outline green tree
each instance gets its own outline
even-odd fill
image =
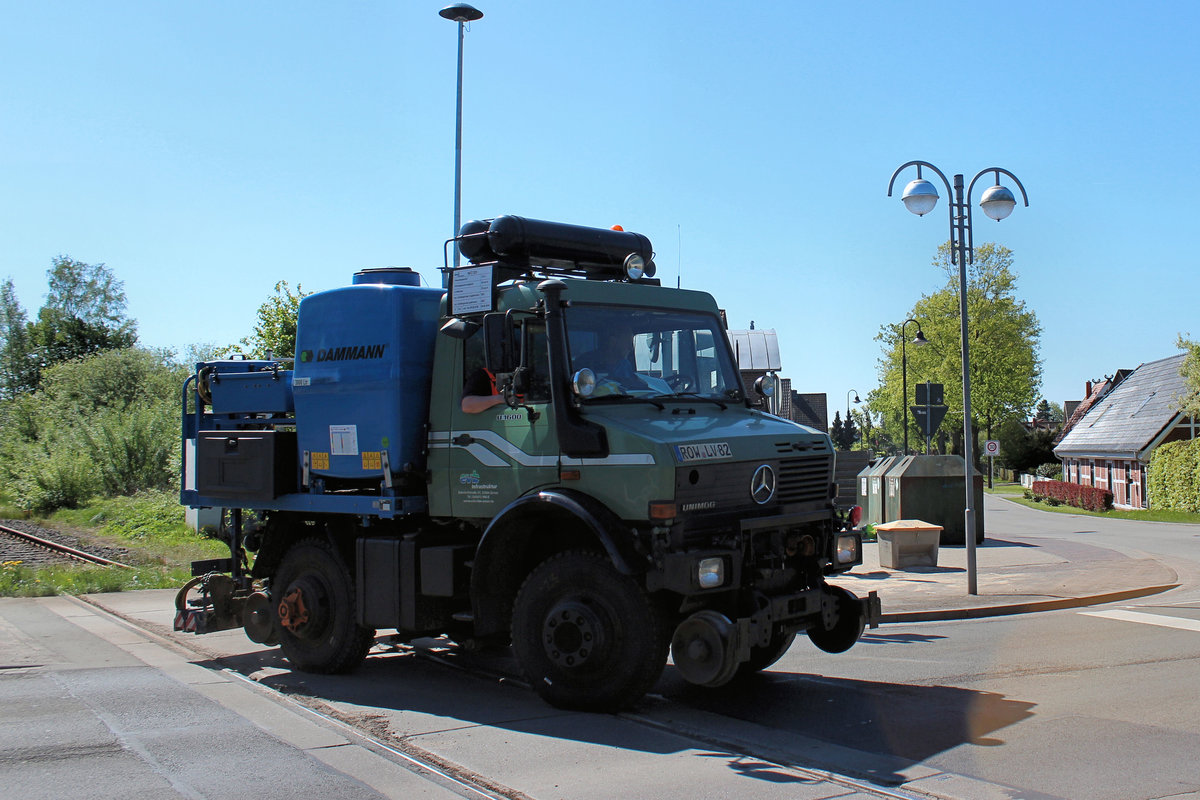
[[[864,403],[859,409],[851,409],[851,415],[859,430],[858,438],[862,449],[871,451],[874,455],[882,455],[896,453],[900,448],[895,445],[887,434],[877,422],[869,404]]]
[[[975,249],[974,263],[968,266],[967,300],[970,344],[973,427],[977,436],[1010,417],[1027,417],[1037,397],[1041,377],[1040,344],[1041,327],[1034,313],[1016,295],[1016,281],[1011,250],[988,242]],[[927,381],[943,384],[948,412],[940,430],[951,433],[954,452],[962,452],[962,400],[961,339],[957,266],[950,264],[950,244],[941,245],[932,264],[944,270],[948,280],[941,290],[922,297],[907,315],[919,321],[929,345],[907,347],[909,398],[902,398],[901,324],[884,324],[875,338],[882,343],[883,354],[878,364],[879,387],[870,394],[871,408],[881,414],[883,427],[898,441],[903,439],[904,405],[912,405],[915,384]],[[909,439],[922,439],[914,418],[909,414]]]
[[[835,417],[830,429],[829,434],[835,448],[838,449],[849,449],[842,446],[842,442],[844,433],[844,424],[840,416],[840,411],[835,411]]]
[[[0,287],[0,400],[10,399],[21,393],[35,389],[37,372],[30,337],[28,318],[16,296],[12,279],[8,277]]]
[[[30,343],[38,372],[55,364],[104,350],[132,347],[136,342],[136,324],[125,315],[126,298],[121,281],[102,263],[93,265],[74,260],[62,254],[52,260],[52,266],[47,272],[49,289],[45,304],[40,310],[36,321],[28,326]]]
[[[1053,439],[1058,429],[1037,428],[1031,431],[1017,418],[1011,417],[999,424],[996,437],[1000,444],[999,465],[1003,468],[1021,472],[1032,472],[1045,463],[1058,463],[1053,453]]]
[[[1180,335],[1177,340],[1177,346],[1186,351],[1186,355],[1180,369],[1180,374],[1185,378],[1185,394],[1180,399],[1179,410],[1194,416],[1200,416],[1200,342],[1193,341]]]
[[[272,358],[289,359],[295,358],[298,313],[300,301],[312,292],[305,293],[299,283],[294,292],[286,280],[275,283],[274,294],[261,304],[256,313],[256,322],[251,335],[240,340],[239,344],[218,351],[219,355],[227,356],[235,352],[241,352],[255,358],[265,358],[270,354]]]
[[[843,425],[843,429],[842,433],[844,446],[842,449],[849,450],[853,449],[854,444],[859,438],[859,433],[851,409]]]
[[[1061,426],[1065,420],[1065,415],[1062,406],[1042,398],[1038,403],[1034,414],[1034,418],[1040,426],[1047,427]]]

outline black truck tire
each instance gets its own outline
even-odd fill
[[[810,640],[820,649],[826,652],[835,654],[847,651],[858,641],[865,629],[865,623],[861,603],[856,596],[847,590],[836,586],[827,586],[825,591],[830,595],[835,608],[835,616],[831,627],[826,627],[820,620],[807,631]]]
[[[512,623],[512,642],[517,659],[534,690],[550,704],[563,709],[614,712],[632,705],[650,689],[664,670],[671,632],[665,616],[634,578],[619,573],[605,556],[592,552],[567,551],[548,558],[530,572],[516,597]]]
[[[288,548],[271,582],[272,606],[283,654],[294,667],[302,671],[327,674],[347,672],[360,665],[373,643],[375,630],[356,624],[355,588],[348,568],[329,542],[319,539],[305,539]],[[298,623],[294,619],[289,626],[282,618],[280,607],[297,590],[307,619]],[[292,608],[297,608],[294,598]]]

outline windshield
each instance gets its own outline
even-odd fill
[[[617,396],[629,396],[663,398],[699,396],[716,400],[738,400],[741,396],[741,387],[719,320],[713,315],[697,312],[643,308],[575,305],[567,309],[565,314],[572,374],[586,367],[596,375],[596,388],[589,399]]]

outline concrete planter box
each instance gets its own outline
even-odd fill
[[[877,538],[880,566],[887,569],[903,570],[913,567],[936,567],[942,527],[918,520],[897,520],[875,526]]]

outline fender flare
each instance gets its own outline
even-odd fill
[[[547,489],[518,498],[496,515],[487,526],[477,546],[471,576],[471,593],[476,635],[484,636],[507,632],[511,615],[512,601],[529,571],[548,554],[584,543],[600,546],[617,571],[627,575],[639,575],[635,565],[644,559],[635,550],[633,536],[621,537],[618,532],[629,529],[613,512],[596,499],[580,492],[558,489]],[[536,519],[540,522],[556,520],[572,529],[561,537],[546,540],[544,529],[525,523]]]

